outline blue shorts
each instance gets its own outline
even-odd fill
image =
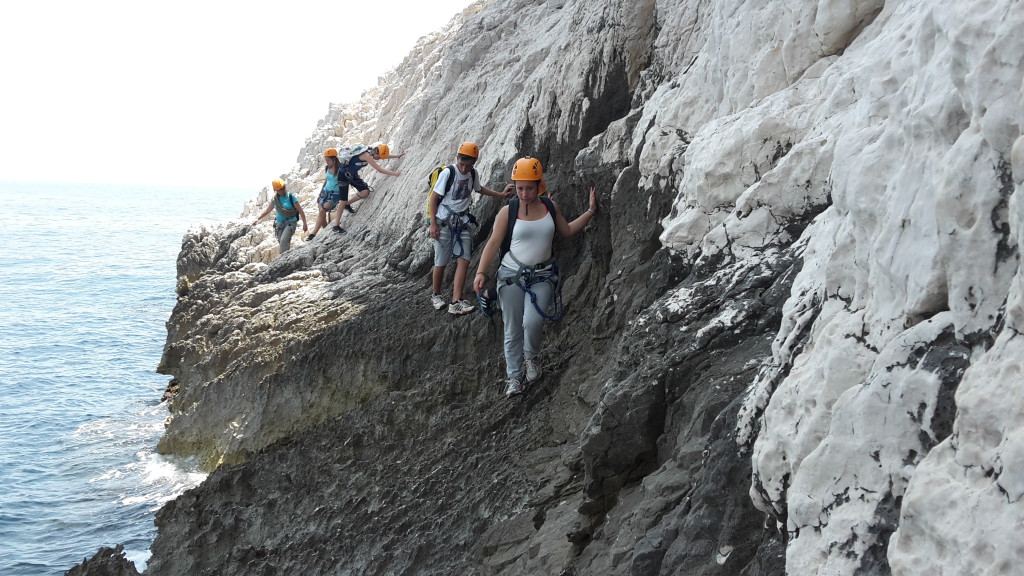
[[[369,186],[360,178],[357,173],[343,172],[339,177],[338,181],[339,185],[339,190],[335,191],[330,191],[326,189],[322,189],[318,199],[318,205],[327,211],[331,211],[337,206],[340,201],[348,201],[349,197],[349,186],[355,186],[357,193],[369,190]],[[329,203],[330,207],[325,205]]]
[[[331,211],[337,206],[341,199],[341,191],[329,191],[325,189],[320,192],[317,203],[320,207],[327,211]],[[347,185],[346,188],[346,200],[347,198]]]

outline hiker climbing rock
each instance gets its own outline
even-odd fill
[[[439,311],[447,305],[449,314],[466,315],[476,309],[462,295],[472,250],[472,240],[469,228],[476,220],[469,212],[472,202],[472,192],[503,199],[513,194],[513,185],[509,184],[501,193],[481,185],[474,165],[479,157],[479,148],[474,142],[463,142],[458,149],[455,163],[438,171],[434,185],[430,192],[428,215],[437,215],[429,219],[429,232],[434,248],[434,267],[432,273],[432,286],[431,305]],[[441,294],[442,282],[445,269],[453,258],[457,261],[450,302],[446,301]]]
[[[517,196],[497,214],[490,237],[483,251],[473,285],[479,295],[489,280],[488,270],[496,255],[501,256],[496,279],[504,326],[504,349],[507,379],[506,395],[510,397],[525,392],[527,383],[536,381],[542,374],[538,352],[542,349],[543,320],[549,316],[546,311],[557,295],[558,273],[552,247],[555,232],[564,237],[574,236],[588,224],[597,210],[595,186],[589,188],[589,208],[572,222],[567,222],[553,200],[543,195],[546,190],[541,162],[533,158],[522,158],[515,163],[512,176]],[[560,319],[560,310],[555,317]]]
[[[386,144],[376,144],[372,146],[356,146],[339,149],[329,148],[324,153],[326,164],[325,183],[318,199],[319,212],[313,232],[306,237],[307,241],[313,239],[321,228],[325,228],[332,211],[337,210],[334,219],[333,231],[341,233],[345,231],[340,226],[342,210],[356,213],[350,205],[369,196],[371,189],[359,176],[358,172],[362,168],[369,165],[382,174],[400,176],[401,172],[388,170],[380,166],[377,161],[382,159],[403,157],[404,153],[392,154]],[[349,199],[349,185],[356,187],[355,198]]]
[[[276,210],[274,231],[279,243],[279,250],[282,254],[290,249],[290,243],[297,226],[297,222],[301,218],[304,232],[308,230],[306,216],[298,200],[288,192],[284,180],[276,179],[271,182],[275,194],[267,208],[252,221],[254,226],[264,217],[269,214],[272,210]]]

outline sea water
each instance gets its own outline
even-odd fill
[[[168,410],[159,400],[170,378],[155,372],[166,336],[166,322],[175,302],[175,263],[183,235],[193,223],[222,221],[237,217],[253,191],[141,186],[0,183],[0,213],[3,223],[3,244],[0,250],[0,575],[59,575],[103,547],[124,544],[127,557],[143,570],[155,532],[154,517],[161,505],[204,479],[193,461],[162,456],[154,453]]]

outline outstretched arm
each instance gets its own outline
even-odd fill
[[[593,216],[597,212],[596,193],[595,187],[591,186],[589,190],[589,208],[581,215],[571,222],[567,222],[562,215],[557,203],[555,203],[556,213],[555,219],[556,229],[561,236],[565,237],[569,237],[573,236],[579,232],[589,223]]]
[[[267,215],[274,209],[274,205],[272,201],[271,204],[260,214],[256,218],[251,225],[257,225],[258,221]]]
[[[495,259],[502,241],[506,235],[508,224],[508,206],[504,206],[499,211],[495,219],[489,239],[482,252],[479,263],[477,272],[474,278],[473,285],[475,292],[480,293],[484,288],[486,283],[490,278],[489,272],[492,263]]]
[[[296,201],[294,205],[302,221],[303,225],[303,231],[307,231],[308,229],[307,223],[306,216],[302,207],[301,204]]]
[[[514,184],[510,183],[500,192],[496,191],[486,187],[482,186],[478,193],[483,195],[502,199],[510,197],[514,192]]]
[[[364,152],[364,153],[360,155],[360,158],[368,163],[372,167],[377,171],[385,175],[398,176],[402,175],[400,171],[394,171],[388,170],[382,167],[373,159],[372,155],[368,152]],[[399,155],[394,157],[400,157]]]

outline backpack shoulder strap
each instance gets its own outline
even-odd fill
[[[456,168],[454,164],[453,164],[446,167],[445,169],[450,171],[447,179],[445,183],[445,194],[447,195],[450,191],[453,185],[455,178],[455,174]]]
[[[505,236],[501,244],[499,251],[499,259],[503,258],[505,254],[510,252],[513,229],[515,222],[516,222],[519,208],[519,197],[512,197],[508,203],[508,219]]]
[[[553,203],[549,197],[544,195],[538,197],[542,202],[554,219],[556,211],[554,207]]]

